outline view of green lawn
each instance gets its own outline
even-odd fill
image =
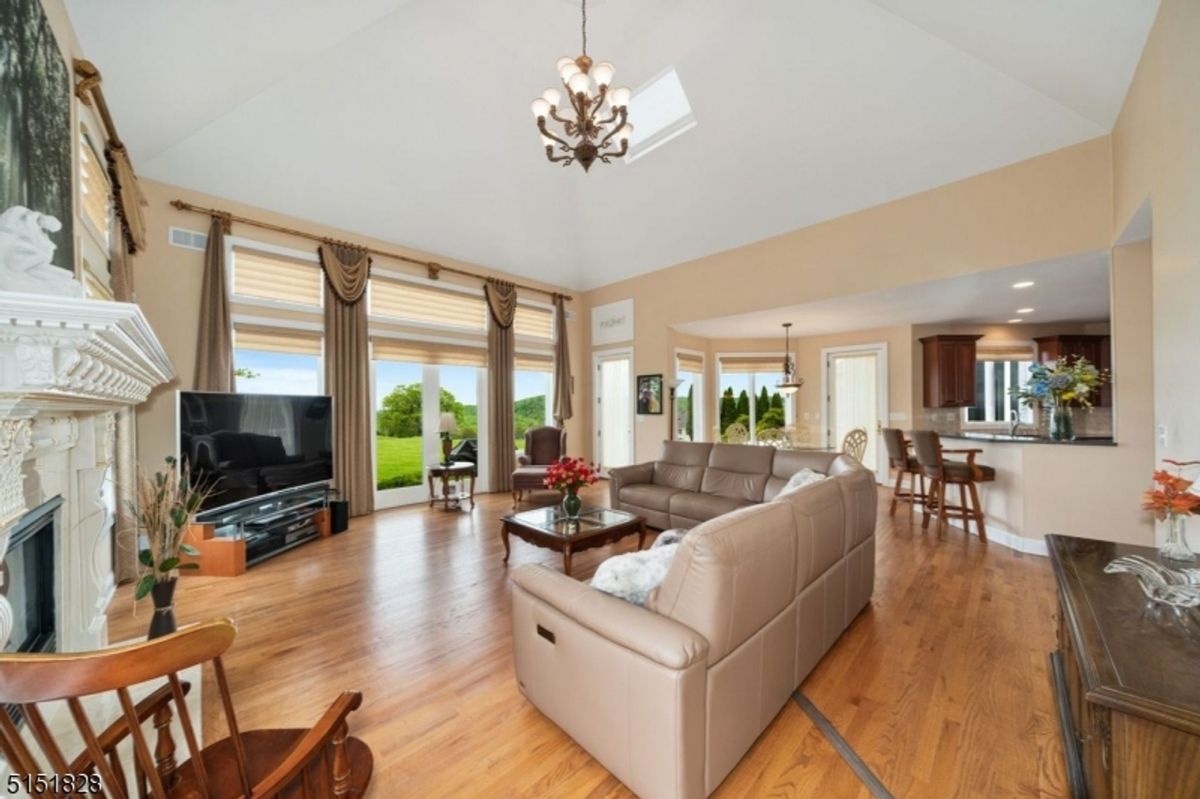
[[[424,481],[421,459],[421,438],[417,436],[401,438],[397,437],[377,436],[377,486],[378,490],[418,485]],[[521,450],[524,445],[523,439],[514,442],[515,450]],[[461,439],[455,439],[454,444],[458,444]]]

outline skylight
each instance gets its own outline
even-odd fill
[[[671,67],[638,89],[630,100],[629,119],[634,128],[629,145],[629,151],[625,158],[626,162],[634,161],[692,128],[697,124],[687,97],[675,69]]]

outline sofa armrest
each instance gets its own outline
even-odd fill
[[[619,508],[619,492],[624,486],[636,484],[643,484],[652,482],[654,471],[654,462],[650,462],[623,467],[619,467],[609,470],[610,490],[610,504],[615,508]]]
[[[530,465],[531,461],[530,457],[522,450],[517,452],[516,459],[518,466],[525,466]]]
[[[540,565],[529,564],[514,569],[511,580],[524,591],[595,633],[667,668],[681,670],[707,659],[708,643],[703,636],[683,624],[595,589],[568,576]]]

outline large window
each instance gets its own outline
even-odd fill
[[[679,382],[675,395],[675,422],[674,439],[684,441],[706,441],[706,432],[704,428],[704,356],[698,353],[679,351],[676,355],[676,378]]]
[[[732,356],[718,356],[719,373],[718,404],[719,440],[736,443],[729,435],[729,426],[735,423],[746,429],[748,442],[756,442],[760,433],[790,427],[793,423],[791,401],[775,389],[780,376],[779,368],[783,356],[754,355]]]
[[[86,124],[81,124],[79,131],[79,215],[81,219],[79,242],[80,252],[81,277],[89,297],[112,300],[111,277],[111,240],[115,224],[112,187],[103,158],[103,141],[95,138]],[[75,264],[60,264],[73,269]]]
[[[321,333],[281,328],[234,326],[234,344],[235,390],[240,393],[291,394],[321,394],[323,382],[322,340]]]
[[[519,451],[523,449],[525,432],[530,428],[553,424],[553,359],[549,354],[530,354],[518,353],[515,359],[514,382],[514,428],[515,448]]]
[[[975,368],[975,404],[963,409],[963,422],[969,425],[998,425],[1011,423],[1014,417],[1022,424],[1032,424],[1034,420],[1032,409],[1024,406],[1012,395],[1012,391],[1025,385],[1034,358],[1031,346],[1008,349],[986,349],[981,347],[977,351],[977,360]]]

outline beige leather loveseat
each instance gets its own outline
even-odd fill
[[[543,566],[526,565],[513,572],[513,629],[516,677],[525,696],[640,797],[705,797],[717,787],[869,599],[873,591],[876,490],[873,475],[851,459],[833,454],[762,451],[736,463],[764,460],[768,471],[756,477],[713,479],[707,485],[762,484],[758,499],[774,497],[793,471],[806,466],[832,476],[773,501],[745,504],[697,526],[682,540],[662,585],[651,594],[645,607],[634,605]],[[686,519],[701,506],[691,505],[672,515],[672,493],[661,513]],[[712,468],[723,469],[732,461],[721,452]],[[665,447],[673,457],[680,451],[673,442]],[[667,462],[689,470],[700,464]]]

